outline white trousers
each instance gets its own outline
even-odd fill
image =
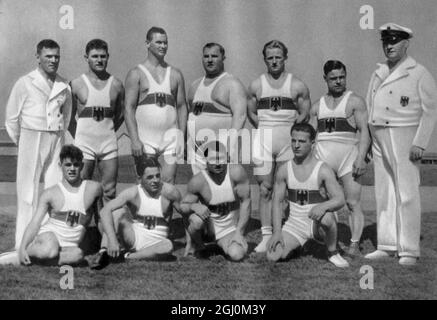
[[[398,252],[399,256],[420,256],[420,237],[421,211],[419,187],[420,181],[419,163],[414,163],[409,160],[409,152],[418,127],[376,127],[370,126],[373,139],[373,153],[375,173],[375,188],[377,219],[377,233],[378,249]]]
[[[39,184],[41,177],[43,177],[44,185],[44,189],[54,185],[62,180],[62,172],[59,166],[59,155],[63,141],[63,132],[47,132],[30,130],[22,128],[18,145],[17,178],[16,182],[17,188],[17,214],[15,240],[15,249],[19,249],[24,233],[36,210],[40,193]],[[48,214],[43,221],[43,224],[48,218]]]

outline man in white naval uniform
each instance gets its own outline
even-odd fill
[[[378,259],[398,254],[400,265],[414,265],[420,255],[420,231],[421,213],[419,187],[420,182],[419,169],[419,162],[428,144],[435,125],[437,113],[437,89],[435,81],[429,72],[412,58],[407,55],[407,50],[412,33],[411,29],[392,23],[387,23],[380,27],[381,37],[384,53],[388,59],[372,75],[368,89],[367,100],[369,115],[369,125],[373,141],[372,149],[375,169],[375,186],[377,217],[377,250],[367,255],[367,259]]]
[[[61,169],[58,164],[59,153],[64,140],[64,134],[69,122],[71,110],[71,90],[66,80],[57,75],[60,58],[60,47],[54,40],[46,39],[38,43],[36,56],[38,63],[37,69],[22,77],[16,82],[11,92],[6,108],[6,129],[13,142],[18,145],[17,182],[17,216],[15,240],[15,248],[18,249],[24,232],[36,209],[39,192],[40,177],[44,177],[44,188],[50,187],[60,181],[62,177]]]

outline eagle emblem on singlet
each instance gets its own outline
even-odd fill
[[[146,229],[151,230],[155,229],[157,222],[157,217],[153,216],[144,216],[143,219],[143,224]]]
[[[204,103],[202,102],[195,102],[194,105],[193,110],[193,114],[197,116],[198,115],[202,112],[204,105]]]
[[[155,104],[160,107],[164,107],[166,104],[166,97],[164,93],[156,93],[155,96]]]
[[[297,190],[296,195],[296,202],[300,205],[302,206],[308,204],[309,200],[309,194],[307,190]]]
[[[335,131],[336,127],[336,119],[334,118],[329,118],[325,119],[325,128],[326,132],[330,133],[334,131]]]
[[[79,223],[81,214],[79,211],[71,210],[67,212],[66,216],[66,220],[65,222],[68,226],[73,227],[77,226]]]
[[[95,121],[99,122],[103,120],[104,118],[104,107],[92,107],[92,117]]]
[[[282,101],[281,97],[271,97],[270,100],[270,109],[273,111],[277,111],[281,109],[282,109]]]
[[[230,203],[228,202],[226,203],[224,203],[217,205],[217,208],[216,213],[221,216],[223,216],[229,213],[230,211]]]

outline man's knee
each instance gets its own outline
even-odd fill
[[[170,254],[173,250],[173,244],[170,240],[166,239],[167,240],[163,240],[160,244],[159,253],[162,254]]]
[[[236,243],[232,243],[228,248],[227,253],[227,255],[231,261],[241,261],[244,257],[246,253],[246,249],[241,245]]]
[[[110,181],[112,182],[107,182],[103,184],[103,194],[105,199],[110,200],[115,198],[116,192],[116,182]]]
[[[265,181],[262,181],[260,185],[260,198],[264,200],[268,200],[271,198],[272,190],[272,186],[269,182]]]
[[[202,229],[204,225],[204,221],[197,215],[195,214],[191,214],[188,219],[189,223],[189,231],[194,232],[192,231],[197,231]]]
[[[335,216],[333,212],[326,212],[321,221],[321,226],[326,229],[327,227],[328,229],[330,228],[337,224]]]
[[[346,205],[350,212],[355,212],[360,209],[360,205],[361,205],[359,200],[357,199],[346,199]]]
[[[56,258],[59,254],[60,249],[58,241],[55,235],[51,232],[47,232],[42,234],[38,236],[37,240],[34,244],[35,253],[35,257],[39,259],[52,259]]]

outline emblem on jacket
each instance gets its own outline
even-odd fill
[[[400,103],[403,107],[406,107],[408,105],[409,101],[409,97],[405,96],[401,96]]]

